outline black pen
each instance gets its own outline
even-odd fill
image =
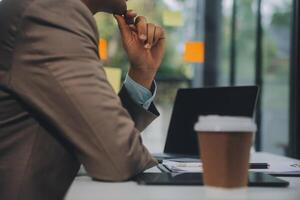
[[[249,166],[250,169],[268,169],[269,168],[269,164],[267,163],[250,163]]]
[[[173,171],[169,169],[166,165],[162,164],[158,164],[157,168],[158,167],[162,172],[169,173],[171,173]]]

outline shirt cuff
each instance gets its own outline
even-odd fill
[[[143,106],[144,109],[148,110],[152,102],[153,102],[157,92],[157,86],[155,81],[154,81],[152,86],[151,91],[141,85],[130,78],[130,77],[127,73],[125,78],[124,85],[128,92],[131,98],[138,104],[142,106]]]

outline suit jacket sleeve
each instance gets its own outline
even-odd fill
[[[121,99],[116,95],[108,82],[104,71],[100,64],[98,56],[98,43],[97,32],[94,20],[90,12],[81,1],[66,0],[64,1],[37,1],[29,6],[24,14],[20,25],[21,30],[17,38],[18,42],[15,48],[13,66],[10,72],[10,79],[9,86],[24,103],[33,110],[39,120],[43,120],[56,129],[59,135],[71,144],[77,157],[92,177],[100,180],[117,181],[125,180],[148,168],[153,166],[157,163],[142,143],[140,132],[159,114],[153,104],[148,112],[135,103],[129,96],[124,86],[120,93]]]
[[[130,114],[132,118],[135,123],[136,128],[141,131],[143,131],[156,117],[160,115],[155,106],[153,103],[150,106],[148,110],[145,110],[142,106],[137,104],[130,96],[130,95],[125,86],[123,86],[119,94],[119,96],[121,100],[123,105],[127,110]]]

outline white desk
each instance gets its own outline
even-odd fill
[[[229,192],[227,191],[199,186],[142,186],[138,185],[134,182],[116,183],[106,183],[93,181],[88,177],[77,177],[66,196],[65,200],[141,200],[185,200],[216,199],[245,200],[243,199],[252,200],[300,200],[300,178],[282,177],[280,178],[290,182],[290,186],[286,188],[273,188],[251,187],[245,190],[233,190]],[[263,161],[271,164],[275,162],[295,161],[299,163],[299,161],[283,157],[265,153],[257,153],[253,155],[253,161]],[[155,171],[158,169],[154,168],[150,171]]]

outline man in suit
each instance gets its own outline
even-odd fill
[[[162,59],[164,50],[164,31],[156,25],[147,23],[145,18],[138,15],[132,11],[126,11],[126,0],[1,0],[0,5],[0,200],[13,200],[18,199],[31,200],[62,199],[75,177],[82,163],[91,178],[104,181],[124,181],[157,163],[142,143],[140,134],[159,114],[152,102],[155,95],[156,87],[154,78]],[[98,57],[98,34],[93,16],[98,11],[113,13],[119,25],[123,44],[131,65],[123,86],[118,97],[114,92],[107,79]],[[127,24],[130,20],[135,24]]]

